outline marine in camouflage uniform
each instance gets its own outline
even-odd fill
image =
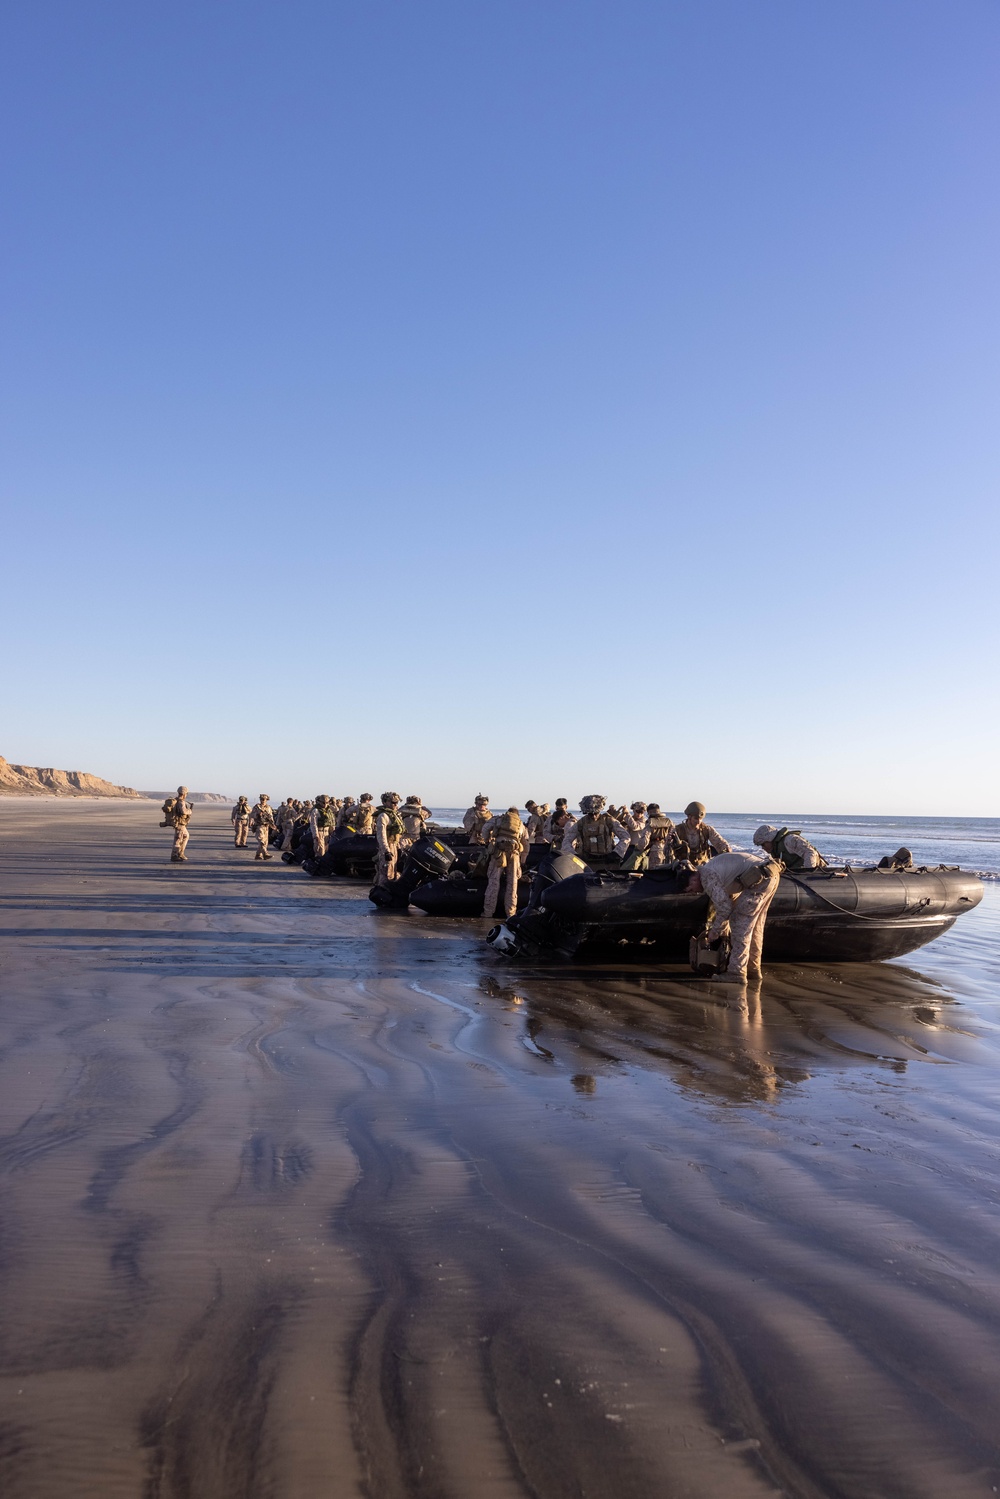
[[[287,798],[280,805],[277,811],[276,818],[278,838],[277,845],[282,852],[291,852],[292,832],[298,813],[297,805],[292,798]]]
[[[371,836],[374,831],[375,804],[371,793],[362,793],[359,802],[356,807],[353,821],[356,833],[363,836]]]
[[[789,870],[824,868],[827,862],[816,848],[807,840],[802,837],[799,830],[790,830],[785,827],[779,829],[765,823],[757,829],[753,837],[753,842]]]
[[[633,872],[646,868],[647,862],[645,851],[647,842],[647,803],[637,800],[632,803],[628,809],[619,809],[619,819],[628,833],[628,843],[620,850],[623,860],[623,869]]]
[[[406,843],[410,846],[415,843],[423,836],[425,823],[430,819],[431,814],[429,810],[423,806],[421,797],[415,794],[409,796],[399,810],[400,815],[404,823]]]
[[[335,818],[329,806],[329,798],[323,793],[316,797],[309,819],[309,825],[313,848],[313,857],[318,860],[326,853],[328,839],[335,825]]]
[[[381,804],[374,816],[374,829],[377,845],[376,885],[386,885],[396,877],[399,848],[405,834],[405,827],[398,810],[400,802],[399,793],[386,792],[381,795]]]
[[[180,785],[168,815],[170,823],[174,830],[171,862],[186,862],[186,849],[189,839],[189,824],[192,812],[191,804],[187,801],[187,788]]]
[[[502,880],[504,883],[504,915],[508,918],[514,915],[517,905],[517,892],[523,859],[529,846],[528,832],[520,817],[516,807],[509,807],[505,813],[492,819],[486,831],[488,867],[488,874],[483,913],[487,917],[494,917]]]
[[[489,797],[480,793],[475,798],[474,805],[467,810],[463,818],[463,827],[468,835],[469,845],[480,846],[485,842],[484,830],[492,815],[489,806]]]
[[[257,803],[252,810],[250,818],[250,830],[255,834],[257,841],[257,850],[254,860],[268,860],[274,857],[267,851],[271,831],[276,829],[274,813],[269,803],[269,796],[261,792]]]
[[[662,812],[659,804],[652,802],[649,806],[644,836],[644,846],[647,868],[655,868],[662,867],[677,857],[677,831],[671,819]]]
[[[721,981],[742,984],[761,975],[762,945],[767,911],[777,890],[781,871],[780,866],[771,859],[760,860],[751,855],[728,852],[713,857],[692,875],[691,889],[701,888],[711,899],[714,914],[706,935],[709,942],[730,932],[732,946],[727,971],[718,977]]]
[[[576,850],[582,859],[593,864],[616,864],[620,862],[615,846],[620,842],[628,842],[628,831],[616,817],[605,810],[606,798],[600,795],[590,795],[580,798],[582,817],[564,829],[561,847],[562,852],[567,853]]]
[[[712,826],[704,822],[705,806],[699,802],[691,802],[685,809],[685,818],[675,829],[676,857],[700,865],[718,854],[731,852],[731,846]]]
[[[231,818],[234,828],[234,846],[238,848],[246,847],[250,813],[248,798],[242,794],[238,799],[232,811]]]

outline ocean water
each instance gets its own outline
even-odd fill
[[[754,830],[763,822],[799,830],[832,862],[875,863],[884,855],[894,853],[901,845],[910,848],[916,865],[957,865],[989,879],[1000,880],[1000,818],[969,818],[841,815],[775,812],[727,813],[709,811],[709,821],[737,849],[750,849]],[[436,820],[446,824],[460,824],[465,808],[434,808]],[[680,821],[683,814],[679,811],[668,814]]]

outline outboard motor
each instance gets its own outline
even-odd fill
[[[425,834],[407,853],[400,875],[388,885],[374,885],[369,893],[369,899],[380,909],[404,909],[409,906],[410,895],[420,885],[430,880],[446,878],[457,857],[456,852],[436,838]]]
[[[542,904],[546,891],[566,879],[588,872],[588,866],[573,853],[562,853],[548,856],[534,873],[527,907],[521,914],[513,916],[505,923],[491,928],[486,938],[487,943],[502,956],[537,958],[554,951],[571,952],[580,937],[577,928],[546,912]]]

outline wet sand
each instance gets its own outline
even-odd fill
[[[366,1495],[373,1499],[617,1499],[701,1496],[992,1496],[1000,1486],[1000,890],[939,943],[895,965],[768,969],[759,1001],[740,1008],[728,992],[677,972],[520,973],[483,948],[484,924],[375,913],[361,885],[318,881],[231,847],[227,809],[196,808],[188,865],[174,866],[153,805],[0,802],[0,1490],[5,1499],[306,1499]]]

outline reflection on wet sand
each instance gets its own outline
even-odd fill
[[[200,813],[191,867],[172,869],[143,809],[75,807],[6,817],[0,895],[0,1191],[0,1488],[6,1499],[55,1496],[440,1496],[991,1495],[1000,1484],[1000,1286],[997,1273],[996,902],[992,899],[916,966],[774,969],[745,1002],[681,972],[524,972],[504,966],[479,944],[480,925],[370,912],[361,890],[241,862],[226,840],[225,811]]]

